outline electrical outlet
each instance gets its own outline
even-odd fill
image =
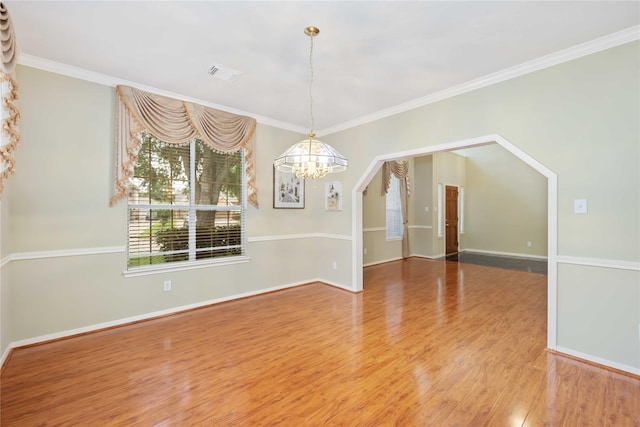
[[[364,253],[366,256],[367,252],[367,250],[365,247],[364,249]]]
[[[527,247],[532,247],[532,242],[531,241],[527,241]]]
[[[171,291],[172,287],[171,286],[171,280],[167,280],[165,281],[164,282],[164,291]]]
[[[332,266],[333,269],[336,270],[337,270],[337,265],[336,261],[333,261]]]

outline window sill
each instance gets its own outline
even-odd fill
[[[386,238],[386,240],[387,242],[392,241],[401,241],[404,239],[401,237],[394,237],[390,238]]]
[[[204,268],[230,265],[250,262],[251,258],[247,256],[238,256],[236,257],[230,257],[222,259],[211,259],[193,262],[173,263],[154,266],[137,267],[137,268],[126,270],[122,273],[124,277],[133,277],[157,274]]]

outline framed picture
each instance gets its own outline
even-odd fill
[[[297,178],[294,173],[283,173],[274,168],[273,173],[273,208],[303,209],[305,206],[305,183],[304,179]]]
[[[342,211],[343,207],[343,202],[342,185],[340,181],[336,181],[332,182],[325,182],[325,210],[332,211]]]

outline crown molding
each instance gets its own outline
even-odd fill
[[[325,136],[382,119],[443,100],[550,67],[640,39],[640,24],[551,54],[470,81],[465,83],[370,114],[315,132],[320,137]],[[187,97],[171,92],[61,63],[22,53],[19,57],[19,64],[84,80],[108,86],[126,85],[159,95],[199,104],[231,113],[253,117],[258,123],[306,135],[309,129],[263,116],[253,114],[195,98]]]
[[[71,77],[107,86],[114,87],[118,85],[124,85],[136,87],[138,89],[158,95],[198,104],[219,110],[231,113],[255,118],[258,123],[298,133],[306,134],[308,129],[295,125],[270,118],[235,109],[196,98],[188,97],[179,94],[134,82],[103,74],[39,57],[27,54],[21,53],[18,59],[20,65],[26,66]]]
[[[640,24],[615,33],[556,52],[458,85],[438,92],[406,102],[390,108],[386,109],[316,132],[319,137],[328,135],[362,125],[434,103],[442,100],[466,93],[550,67],[640,39]]]

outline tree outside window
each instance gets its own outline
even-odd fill
[[[191,262],[204,259],[244,255],[245,250],[244,237],[245,188],[243,152],[227,153],[216,152],[197,139],[183,145],[167,144],[148,134],[144,134],[133,176],[130,181],[128,205],[129,215],[128,268],[176,262]]]

